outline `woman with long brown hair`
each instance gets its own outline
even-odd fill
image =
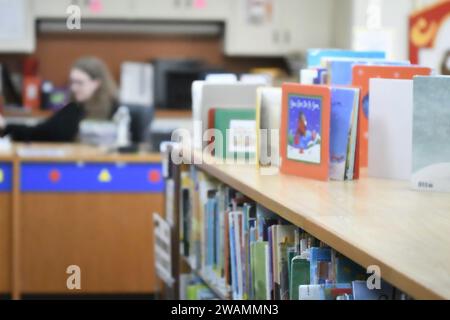
[[[84,118],[103,120],[109,119],[112,115],[116,107],[117,95],[117,90],[116,85],[108,69],[100,59],[93,57],[83,57],[76,61],[72,67],[70,73],[70,80],[71,102],[45,121],[35,126],[13,125],[6,125],[4,120],[0,115],[0,135],[10,135],[14,141],[36,141],[67,142],[74,141],[77,137],[80,123]]]

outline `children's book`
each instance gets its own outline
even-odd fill
[[[299,285],[299,300],[337,300],[338,297],[345,295],[352,295],[352,284],[332,284],[310,285]]]
[[[260,241],[258,242],[252,243],[251,250],[252,262],[252,266],[254,297],[257,300],[270,300],[270,293],[267,289],[268,281],[269,281],[268,276],[267,263],[269,252],[268,243],[264,241]]]
[[[409,66],[411,62],[407,61],[394,61],[371,59],[332,59],[327,61],[327,73],[328,75],[327,80],[328,80],[327,84],[331,85],[348,86],[352,84],[353,75],[352,72],[353,67],[359,65],[368,65],[391,66]]]
[[[285,83],[283,86],[283,101],[282,116],[280,138],[281,172],[325,181],[329,179],[329,146],[331,98],[331,89],[326,86],[316,86]]]
[[[355,65],[353,67],[352,86],[361,88],[361,98],[359,115],[360,131],[359,163],[360,167],[368,167],[368,141],[369,135],[368,131],[369,123],[368,125],[369,111],[369,82],[372,78],[395,79],[411,79],[417,75],[422,75],[427,76],[431,74],[432,70],[428,68],[416,66],[371,66]]]
[[[310,49],[307,53],[307,64],[309,68],[316,67],[323,67],[322,60],[325,58],[350,58],[361,59],[365,58],[372,59],[386,59],[386,53],[381,51],[358,51],[335,49]]]
[[[295,233],[296,227],[292,225],[275,225],[271,227],[272,233],[272,237],[270,245],[270,250],[272,259],[273,295],[276,300],[280,300],[282,295],[281,283],[287,284],[287,272],[283,272],[283,270],[287,270],[287,262],[285,256],[286,251],[282,249],[286,249],[286,247],[295,243]],[[284,278],[282,282],[282,277]]]
[[[204,134],[208,127],[209,110],[212,108],[231,109],[255,109],[256,89],[262,85],[254,84],[232,83],[210,83],[202,81],[194,81],[192,87],[192,98],[193,102],[192,106],[193,112],[193,146],[198,149],[202,149],[206,147],[209,141],[204,139]]]
[[[332,249],[332,264],[334,268],[333,273],[335,277],[334,282],[339,283],[350,283],[356,280],[365,280],[367,276],[366,270],[358,264],[339,253],[338,253]]]
[[[250,159],[255,157],[256,149],[256,114],[255,109],[224,109],[220,108],[215,110],[215,128],[220,132],[222,137],[215,136],[215,156],[219,158],[233,159],[237,158],[242,159]]]
[[[291,267],[290,286],[289,284],[290,290],[290,300],[299,300],[299,286],[306,285],[310,284],[310,262],[306,259],[302,258],[301,256],[297,256],[292,259],[291,263]]]
[[[325,181],[330,179],[343,181],[358,178],[359,174],[359,167],[355,162],[357,152],[358,132],[359,89],[353,88],[303,85],[297,84],[283,84],[283,104],[280,149],[282,162],[281,172]]]
[[[411,175],[412,155],[412,130],[413,108],[413,80],[385,79],[379,79],[375,78],[370,80],[370,109],[368,151],[368,173],[370,177],[385,179],[404,180],[410,180]]]
[[[328,278],[328,272],[322,272],[325,270],[321,269],[324,265],[327,266],[331,263],[331,249],[324,247],[316,248],[318,247],[314,247],[310,249],[310,278],[311,284],[323,284],[327,282]]]
[[[377,289],[369,289],[366,281],[352,281],[353,300],[393,300],[395,293],[395,289],[389,284],[381,280],[381,288]]]
[[[359,101],[359,89],[351,88],[332,88],[331,92],[330,149],[330,158],[329,179],[341,181],[346,180],[347,168],[352,171],[350,176],[353,180],[354,160],[354,154],[357,136],[357,120]]]
[[[257,166],[267,166],[278,167],[280,162],[279,149],[279,133],[281,122],[281,118],[282,92],[281,88],[268,87],[266,88],[259,88],[257,92],[256,122],[257,130],[257,147],[256,152]]]
[[[432,77],[415,77],[413,85],[414,98],[413,125],[412,166],[412,185],[414,189],[425,191],[450,192],[450,149],[449,145],[450,123],[450,76],[434,76]]]

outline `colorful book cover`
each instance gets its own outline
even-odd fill
[[[334,252],[334,257],[333,257],[335,268],[335,277],[336,277],[335,281],[338,283],[350,283],[356,280],[364,280],[368,277],[365,269],[353,261],[342,255],[338,253]]]
[[[343,59],[339,59],[335,60],[327,60],[328,78],[328,84],[333,85],[348,86],[352,84],[353,75],[352,72],[353,67],[357,65],[369,65],[392,66],[407,66],[411,65],[409,61],[396,61],[365,59],[366,60]]]
[[[230,159],[250,159],[255,157],[256,149],[256,113],[255,109],[216,109],[215,114],[215,128],[219,130],[222,134],[223,139],[222,144],[222,149],[218,144],[220,139],[216,138],[215,142],[217,147],[215,150],[216,157]]]
[[[366,281],[352,281],[353,300],[393,300],[395,293],[395,289],[389,284],[383,281],[381,283],[381,289],[369,289]]]
[[[322,262],[327,264],[331,262],[331,249],[323,247],[318,248],[314,247],[310,249],[310,276],[311,284],[321,284],[325,283],[328,279],[322,277],[323,273],[322,274],[320,267]]]
[[[332,88],[331,93],[331,116],[330,139],[330,164],[329,175],[330,179],[341,181],[345,180],[345,175],[348,162],[352,162],[355,160],[348,158],[349,150],[353,148],[356,143],[356,139],[351,139],[354,119],[353,115],[359,111],[356,108],[359,102],[359,89],[349,88]]]
[[[318,300],[322,301],[329,300],[337,300],[338,297],[345,295],[351,295],[353,290],[351,284],[347,284],[327,284],[299,285],[299,300]]]
[[[303,259],[302,257],[298,256],[293,258],[291,262],[291,268],[290,283],[289,287],[290,291],[290,300],[299,300],[299,286],[306,285],[310,284],[310,263],[307,259]]]
[[[286,254],[287,247],[291,246],[295,244],[295,234],[296,226],[292,225],[276,225],[271,228],[273,229],[272,236],[272,248],[273,278],[274,288],[273,286],[275,300],[281,300],[284,291],[288,295],[288,280]]]
[[[450,76],[437,76],[435,77],[415,77],[413,81],[413,102],[414,106],[413,117],[412,176],[412,185],[414,189],[425,191],[450,192],[450,150],[449,145],[450,123]]]
[[[283,94],[282,122],[280,136],[280,152],[282,161],[281,168],[281,173],[303,176],[303,177],[326,181],[329,177],[329,149],[331,94],[330,88],[325,86],[317,86],[303,85],[291,83],[285,83],[282,88]]]
[[[369,99],[369,87],[370,79],[374,78],[393,79],[411,79],[418,75],[429,76],[433,71],[429,68],[414,66],[361,66],[357,65],[353,67],[352,86],[361,88],[361,98],[359,116],[359,121],[360,125],[359,132],[360,137],[359,154],[359,163],[360,167],[368,167],[368,135]]]
[[[257,300],[270,300],[270,294],[268,294],[267,289],[268,273],[266,259],[267,261],[268,249],[268,242],[261,241],[263,242],[258,242],[252,243],[251,250],[252,255],[253,275],[253,280],[254,298]]]
[[[307,64],[309,68],[318,67],[322,67],[322,59],[327,58],[340,58],[369,59],[386,59],[386,53],[381,51],[355,51],[351,50],[331,49],[309,49],[307,53]]]

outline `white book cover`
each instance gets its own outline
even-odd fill
[[[413,173],[411,179],[412,188],[422,191],[441,192],[450,192],[450,149],[449,145],[450,125],[450,76],[437,76],[427,77],[419,76],[414,78],[414,109],[413,116],[412,169]]]
[[[279,132],[281,124],[282,96],[282,88],[268,87],[266,88],[259,88],[257,95],[257,109],[256,113],[257,117],[257,151],[258,165],[271,166],[276,168],[280,165],[279,142]]]
[[[322,296],[323,286],[319,285],[300,285],[299,288],[299,300],[308,301],[314,301],[323,300],[323,294]]]
[[[413,108],[413,80],[385,79],[371,79],[370,84],[370,101],[369,108],[370,112],[369,125],[368,173],[370,177],[397,180],[409,180],[411,176],[412,150],[412,130]]]

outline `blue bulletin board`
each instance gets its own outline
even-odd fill
[[[164,192],[164,181],[162,175],[162,164],[142,164],[138,163],[128,164],[101,163],[26,163],[21,165],[21,192],[51,192],[70,193],[94,192],[101,193],[160,193]]]

